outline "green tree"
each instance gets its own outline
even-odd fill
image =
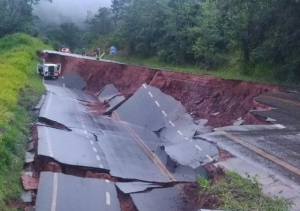
[[[39,0],[0,0],[0,37],[2,37],[8,34],[19,32],[31,33],[35,30],[34,29],[33,25],[34,17],[32,13],[32,4],[37,4],[41,1]]]
[[[90,40],[94,40],[102,36],[105,36],[112,32],[114,27],[113,22],[112,10],[111,9],[102,7],[102,8],[99,9],[97,14],[93,16],[92,15],[88,15],[86,22],[88,24],[89,28],[88,39]]]
[[[196,18],[199,12],[200,4],[198,0],[169,0],[168,4],[169,8],[168,15],[164,22],[164,26],[163,31],[164,36],[159,40],[158,47],[158,54],[161,59],[167,62],[178,63],[189,62],[193,62],[194,60],[193,48],[194,40],[190,39],[189,32],[189,28],[196,26]]]

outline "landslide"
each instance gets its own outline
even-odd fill
[[[237,119],[241,117],[245,120],[245,124],[265,124],[264,120],[249,113],[250,110],[256,110],[266,109],[265,107],[254,101],[255,97],[263,93],[272,92],[279,92],[279,88],[274,86],[235,80],[228,80],[206,75],[200,75],[183,73],[137,66],[108,62],[91,60],[46,53],[39,55],[48,62],[61,63],[62,65],[63,74],[74,72],[83,77],[87,82],[86,90],[96,93],[103,87],[108,84],[114,84],[126,97],[130,97],[135,91],[145,83],[157,87],[167,94],[182,102],[187,111],[196,119],[204,118],[209,120],[208,125],[218,127],[233,124]]]

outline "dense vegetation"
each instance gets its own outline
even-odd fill
[[[262,193],[262,188],[257,179],[257,177],[252,178],[247,174],[245,179],[240,175],[234,172],[227,172],[223,176],[223,178],[216,182],[212,186],[211,182],[201,177],[198,177],[198,183],[201,188],[200,191],[199,201],[204,202],[215,202],[214,206],[217,208],[227,210],[252,211],[286,211],[290,210],[291,206],[291,202],[287,200],[276,197],[273,198]]]
[[[107,50],[110,45],[116,46],[123,55],[145,59],[153,58],[161,62],[178,65],[194,66],[202,70],[216,71],[225,68],[229,71],[233,69],[240,75],[262,77],[270,81],[298,82],[300,78],[300,21],[300,1],[293,0],[197,0],[112,0],[112,8],[99,8],[97,14],[88,13],[85,23],[77,23],[67,22],[60,25],[49,25],[39,22],[37,17],[32,14],[32,4],[37,4],[41,0],[0,0],[0,37],[17,32],[25,32],[34,36],[39,36],[46,42],[53,45],[57,49],[67,45],[74,52],[80,53],[81,48],[91,48],[100,47]]]
[[[262,76],[275,81],[299,82],[300,78],[300,21],[300,3],[296,0],[202,0],[113,0],[111,9],[101,7],[96,15],[88,17],[87,22],[90,26],[87,38],[90,44],[94,43],[103,47],[114,45],[124,50],[126,54],[145,58],[156,57],[161,61],[169,63],[197,65],[201,69],[215,70],[221,67],[236,68],[246,75]]]
[[[21,190],[20,181],[20,177],[23,165],[26,145],[29,138],[29,129],[28,124],[33,121],[28,110],[31,110],[32,106],[37,102],[41,94],[44,90],[42,83],[35,71],[37,62],[36,55],[36,51],[47,47],[42,42],[27,35],[21,34],[3,37],[0,41],[0,210],[3,211],[7,210],[7,202],[16,198]]]

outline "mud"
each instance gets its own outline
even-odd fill
[[[118,182],[118,180],[110,175],[105,173],[93,173],[89,171],[87,172],[85,177],[87,178],[91,178],[102,179],[108,180],[112,182]]]
[[[220,198],[218,196],[212,195],[201,194],[201,187],[199,187],[197,194],[199,207],[200,206],[203,209],[218,209],[220,206],[222,202]],[[224,178],[225,178],[225,174],[224,169],[217,167],[219,168],[212,168],[212,165],[209,171],[209,172],[212,176],[212,181],[211,185],[214,185]]]
[[[204,118],[209,120],[208,125],[215,127],[230,125],[237,119],[242,117],[247,124],[260,124],[264,123],[264,119],[258,119],[248,112],[259,107],[254,100],[255,97],[263,93],[270,92],[279,92],[279,88],[274,86],[235,80],[227,80],[205,75],[189,74],[149,68],[145,67],[120,64],[81,59],[53,54],[43,54],[41,55],[47,62],[62,63],[63,74],[74,72],[78,73],[82,77],[87,81],[87,85],[86,90],[96,93],[107,84],[114,84],[119,91],[126,97],[131,96],[142,84],[146,83],[161,89],[163,92],[172,96],[177,100],[181,101],[184,106],[193,116],[196,119]],[[216,116],[211,116],[218,111],[220,114]]]
[[[44,168],[44,171],[48,171],[58,173],[62,173],[62,171],[61,167],[58,163],[54,162],[49,162],[49,164],[48,162]]]
[[[89,103],[87,104],[88,108],[88,111],[93,114],[96,115],[103,115],[106,111],[106,110],[109,106],[108,102],[105,101],[104,103],[97,102],[93,103]]]
[[[134,204],[132,199],[129,194],[125,194],[123,193],[119,190],[117,190],[118,196],[118,198],[120,202],[121,211],[138,211]]]
[[[71,131],[71,129],[70,129],[64,125],[60,123],[50,120],[45,118],[39,117],[39,122],[41,123],[57,129],[69,131]]]
[[[32,177],[28,176],[22,176],[22,182],[24,190],[34,190],[38,189],[39,179],[37,178]]]
[[[198,210],[202,207],[201,206],[199,203],[199,194],[200,188],[198,184],[196,183],[187,183],[189,184],[185,184],[181,185],[182,191],[183,189],[184,206],[185,207],[180,210]]]
[[[227,160],[231,158],[235,158],[235,156],[231,154],[227,151],[220,148],[219,149],[219,162],[221,162]]]

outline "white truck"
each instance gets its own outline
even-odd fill
[[[38,74],[42,75],[45,79],[48,78],[58,78],[61,73],[61,64],[44,63],[44,61],[42,64],[38,64],[37,67],[37,74]]]

